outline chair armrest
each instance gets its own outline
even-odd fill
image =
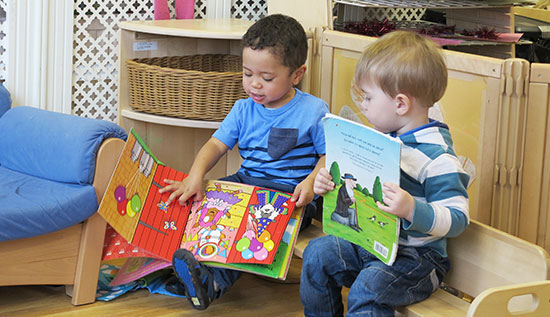
[[[103,142],[98,150],[96,160],[96,165],[93,183],[98,201],[98,205],[100,203],[107,188],[115,168],[117,164],[125,144],[123,140],[116,138],[109,138]]]
[[[468,311],[467,317],[480,316],[507,316],[512,315],[546,316],[550,310],[550,281],[544,280],[503,286],[491,288],[484,291],[477,296],[472,303]],[[513,302],[513,298],[518,299]]]

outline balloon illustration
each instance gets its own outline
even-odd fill
[[[272,249],[273,251],[274,246],[274,242],[272,240],[268,240],[270,241],[264,242],[264,247],[269,253]]]
[[[247,249],[248,250],[244,250],[241,254],[242,258],[247,260],[252,258],[254,254],[253,253],[253,252]]]
[[[248,249],[250,245],[250,241],[251,242],[249,238],[244,237],[238,241],[236,245],[236,247],[237,251],[241,252]]]
[[[128,201],[126,207],[126,212],[128,216],[133,217],[135,216],[135,212],[133,210],[131,206],[131,201]]]
[[[265,248],[262,248],[262,249],[256,252],[254,252],[254,258],[257,260],[261,261],[267,258],[268,252]]]
[[[119,201],[117,207],[117,211],[118,211],[120,215],[124,216],[126,214],[127,206],[128,203],[126,199],[125,199],[121,201]]]
[[[250,240],[255,238],[255,234],[254,230],[247,230],[243,235],[243,237],[245,237],[249,239]]]
[[[124,186],[121,185],[115,188],[114,195],[117,202],[120,203],[126,200],[126,190]]]
[[[246,260],[254,258],[259,261],[265,260],[268,256],[270,251],[274,249],[275,245],[271,237],[271,233],[265,229],[258,237],[253,230],[247,230],[242,236],[242,238],[236,243],[235,247],[238,252],[241,252],[241,257]]]
[[[271,235],[269,231],[263,231],[258,238],[258,242],[259,241],[263,243],[267,242],[267,241],[271,240]]]
[[[263,244],[256,239],[252,239],[250,243],[249,250],[253,252],[256,252],[262,249],[263,248]]]
[[[138,195],[136,193],[131,199],[129,204],[131,211],[127,209],[127,213],[130,217],[134,217],[139,211],[141,207],[141,201]]]

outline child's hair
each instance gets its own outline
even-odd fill
[[[280,58],[283,65],[290,68],[291,72],[305,64],[308,49],[306,33],[300,23],[293,18],[282,14],[274,14],[265,17],[259,20],[250,27],[242,38],[242,44],[243,48],[248,47],[254,50],[259,49],[269,49],[271,54]]]
[[[389,97],[395,97],[399,92],[414,98],[421,104],[430,107],[443,96],[447,85],[447,70],[442,51],[438,45],[430,39],[411,31],[393,31],[381,37],[366,48],[357,64],[355,74],[355,81],[358,86],[366,81],[378,85]]]

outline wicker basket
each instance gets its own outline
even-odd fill
[[[130,96],[130,107],[135,110],[160,115],[190,119],[217,121],[223,120],[232,107],[236,100],[247,97],[242,87],[242,68],[241,57],[232,55],[190,55],[188,56],[173,56],[150,58],[127,60],[127,64]]]

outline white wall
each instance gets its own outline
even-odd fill
[[[7,46],[6,85],[12,97],[13,105],[24,105],[66,113],[71,113],[71,94],[73,27],[73,12],[74,0],[9,0],[7,6],[8,42]]]

